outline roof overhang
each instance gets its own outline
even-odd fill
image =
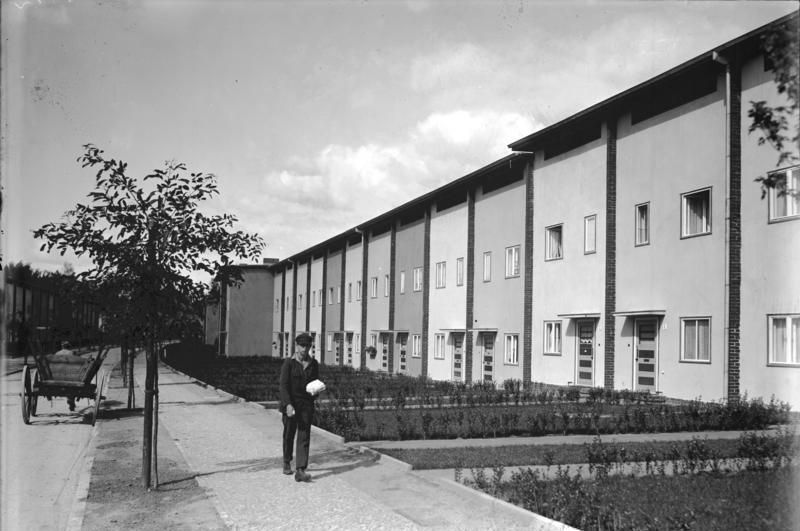
[[[666,315],[666,310],[632,310],[628,311],[613,312],[614,317],[640,317],[651,316],[662,317]]]
[[[558,317],[569,319],[598,319],[602,316],[600,312],[577,312],[573,313],[569,313],[557,314]]]

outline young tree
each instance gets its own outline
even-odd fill
[[[764,35],[761,45],[768,62],[771,66],[778,93],[786,96],[787,104],[770,107],[765,100],[751,101],[748,116],[751,120],[748,132],[759,132],[758,145],[769,144],[779,153],[776,167],[784,167],[798,162],[798,145],[800,141],[800,133],[797,128],[800,123],[799,81],[800,41],[798,30],[798,18],[796,17],[782,24],[777,26]],[[784,173],[775,173],[760,177],[754,179],[762,184],[762,199],[774,187],[779,195],[789,194],[794,195],[800,194],[800,190],[788,189]]]
[[[203,272],[215,277],[220,269],[231,264],[231,258],[257,259],[265,243],[258,235],[232,230],[236,218],[230,214],[207,215],[199,211],[200,203],[219,193],[214,174],[188,173],[183,163],[167,162],[163,169],[157,169],[140,180],[127,175],[127,163],[106,157],[103,151],[88,143],[78,161],[85,167],[97,168],[95,189],[87,195],[90,201],[67,212],[62,221],[45,225],[34,232],[35,237],[45,240],[41,250],[73,251],[77,256],[89,256],[95,265],[85,275],[89,278],[125,286],[124,298],[129,302],[128,315],[138,315],[145,338],[146,366],[142,473],[144,487],[151,488],[151,473],[156,463],[154,448],[154,401],[157,397],[157,365],[160,343],[166,336],[179,333],[194,305],[204,291],[204,286],[190,277],[193,272]]]

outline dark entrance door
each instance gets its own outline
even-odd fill
[[[577,385],[592,386],[593,382],[594,362],[593,364],[594,354],[594,321],[578,321],[577,326],[578,338]]]
[[[635,327],[636,331],[635,351],[634,356],[636,390],[652,391],[656,391],[657,347],[657,319],[653,318],[637,319]]]

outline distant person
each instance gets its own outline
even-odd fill
[[[291,463],[293,456],[293,449],[296,434],[296,450],[297,464],[294,479],[299,482],[311,481],[311,476],[305,472],[309,457],[310,437],[315,397],[319,392],[319,388],[311,388],[314,394],[307,392],[307,386],[311,383],[322,385],[318,380],[318,362],[308,354],[313,340],[309,334],[301,333],[295,339],[296,346],[293,356],[285,359],[281,368],[279,383],[280,405],[283,424],[283,474],[292,475]]]
[[[61,341],[61,349],[59,350],[53,355],[55,359],[66,357],[75,357],[74,351],[70,349],[71,345],[68,341]],[[76,407],[75,398],[73,397],[67,397],[67,403],[70,411],[74,411]]]

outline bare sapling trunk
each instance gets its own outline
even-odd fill
[[[134,376],[133,378],[134,369],[134,362],[136,351],[135,345],[130,351],[127,367],[127,383],[128,393],[127,406],[129,410],[135,409]]]
[[[154,376],[154,401],[153,424],[152,459],[153,479],[154,488],[158,488],[159,484],[158,473],[158,433],[159,421],[158,417],[159,413],[159,393],[158,382],[159,376],[158,374],[159,354],[161,350],[160,342],[157,342],[157,352],[155,360],[156,368]]]
[[[152,465],[153,421],[155,382],[157,359],[154,341],[151,336],[148,340],[146,350],[146,370],[144,404],[144,418],[142,468],[143,484],[145,488],[149,489],[152,485],[151,478]]]

